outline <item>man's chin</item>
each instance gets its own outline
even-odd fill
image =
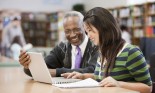
[[[81,44],[78,42],[73,42],[70,44],[74,44],[72,45],[77,46]]]

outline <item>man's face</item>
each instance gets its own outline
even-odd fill
[[[84,37],[84,33],[82,24],[80,24],[80,22],[78,21],[80,21],[78,17],[69,17],[65,19],[64,20],[64,28],[66,37],[68,41],[72,44],[76,46],[81,44],[83,41]]]

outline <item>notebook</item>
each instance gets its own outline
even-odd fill
[[[80,81],[80,79],[67,79],[63,77],[53,77],[51,76],[46,64],[45,63],[44,59],[41,53],[31,52],[27,52],[30,56],[31,61],[29,65],[29,68],[31,73],[34,80],[37,81],[45,83],[56,84],[68,83]]]
[[[98,84],[100,83],[90,78],[76,82],[64,84],[53,84],[54,86],[62,88],[82,88],[95,87],[99,87],[100,85]]]

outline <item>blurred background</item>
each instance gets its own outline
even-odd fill
[[[0,52],[1,58],[5,57],[13,59],[18,60],[19,53],[20,49],[24,48],[25,50],[29,51],[33,51],[42,52],[45,57],[55,45],[56,46],[59,42],[67,40],[65,38],[62,22],[64,13],[71,10],[75,10],[84,13],[94,7],[103,7],[107,9],[111,12],[118,22],[123,32],[121,32],[129,35],[123,37],[128,38],[128,42],[140,47],[147,60],[148,64],[150,58],[155,51],[155,0],[0,0]]]

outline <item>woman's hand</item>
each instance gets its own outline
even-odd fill
[[[110,77],[108,77],[104,79],[100,82],[100,86],[107,87],[120,87],[120,86],[119,82],[114,79],[113,78],[109,76]]]
[[[70,73],[65,73],[60,75],[66,78],[81,79],[85,78],[84,77],[82,73],[77,72],[74,72]]]

